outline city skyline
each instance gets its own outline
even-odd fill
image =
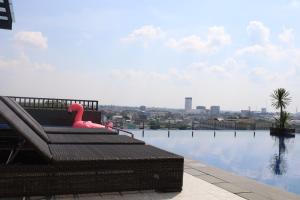
[[[295,112],[300,103],[300,44],[299,36],[300,0],[258,1],[241,2],[232,0],[224,2],[216,1],[160,1],[116,2],[91,0],[87,5],[77,1],[61,1],[13,0],[15,19],[12,31],[0,30],[0,95],[91,99],[99,100],[101,104],[137,106],[182,108],[184,104],[184,97],[193,96],[193,104],[206,106],[219,105],[225,110],[236,110],[247,109],[249,105],[253,110],[259,110],[264,107],[273,112],[270,95],[275,88],[284,87],[291,93],[292,102],[287,111]]]
[[[237,109],[239,110],[227,110],[218,105],[210,105],[206,106],[200,105],[195,105],[194,107],[192,106],[191,110],[187,110],[190,111],[195,111],[199,109],[196,107],[201,107],[200,109],[200,110],[203,109],[202,107],[205,107],[205,110],[210,111],[211,109],[211,107],[219,106],[220,112],[239,112],[243,111],[248,110],[252,112],[263,112],[261,113],[270,112],[278,112],[277,110],[271,111],[264,107],[256,108],[254,109],[248,106],[248,107]],[[183,107],[180,108],[168,107],[151,106],[139,105],[132,106],[124,105],[101,104],[101,101],[99,105],[101,107],[115,107],[128,108],[132,108],[139,109],[143,106],[143,110],[150,109],[150,110],[153,109],[172,110],[176,110],[187,111],[185,108],[185,102],[183,106]],[[299,111],[297,110],[290,112],[292,113],[296,113]]]

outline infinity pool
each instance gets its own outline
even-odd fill
[[[202,130],[194,131],[193,136],[191,131],[171,130],[168,137],[168,130],[145,130],[143,138],[142,130],[132,131],[136,138],[144,140],[147,143],[192,159],[198,160],[204,163],[254,179],[260,182],[275,186],[300,195],[300,134],[294,138],[288,139],[275,137],[271,137],[267,131],[237,131],[235,135],[235,131],[212,131]]]

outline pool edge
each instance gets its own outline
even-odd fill
[[[289,192],[281,189],[258,182],[249,178],[234,174],[218,168],[204,164],[198,161],[190,159],[185,157],[184,162],[184,171],[189,174],[212,184],[225,190],[235,194],[243,198],[250,200],[266,200],[270,199],[275,200],[281,200],[283,199],[288,200],[300,200],[300,196],[294,193]]]

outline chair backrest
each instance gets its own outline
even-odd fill
[[[73,124],[75,118],[76,112],[70,113],[67,112],[67,109],[63,110],[62,109],[58,110],[59,109],[43,108],[23,108],[33,117],[44,127],[45,126],[66,126],[71,127]],[[91,121],[97,123],[101,123],[101,112],[99,111],[84,111],[84,112],[82,117],[83,121]]]
[[[0,113],[1,117],[5,119],[10,126],[11,128],[15,129],[17,133],[34,147],[45,159],[49,161],[52,159],[52,155],[49,149],[49,147],[47,143],[26,123],[9,107],[0,99]]]
[[[0,99],[11,109],[28,125],[41,137],[44,141],[49,142],[49,139],[43,128],[28,112],[20,105],[14,100],[8,97],[2,96],[1,95]]]

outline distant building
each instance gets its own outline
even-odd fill
[[[111,117],[113,118],[112,119],[114,126],[123,128],[123,124],[124,120],[123,116],[119,115],[115,115]]]
[[[142,111],[145,111],[146,110],[146,106],[142,106],[144,105],[140,106],[140,108],[138,108]]]
[[[206,114],[207,112],[206,107],[204,106],[196,106],[196,108],[195,112],[199,114]]]
[[[267,109],[266,108],[262,108],[261,111],[262,114],[266,114],[267,113]]]
[[[205,110],[207,108],[204,106],[196,106],[196,109],[199,110]]]
[[[210,114],[213,116],[218,116],[220,113],[220,106],[211,106],[210,109]]]
[[[185,111],[191,111],[192,109],[192,97],[186,97],[185,100]]]
[[[300,112],[298,112],[294,114],[294,119],[299,120],[300,120]]]
[[[250,117],[251,116],[251,112],[248,108],[248,110],[241,110],[241,116],[244,117]]]

